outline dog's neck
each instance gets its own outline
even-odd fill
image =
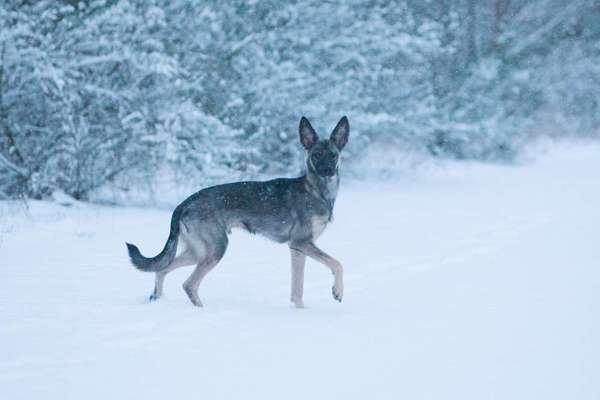
[[[327,177],[319,176],[309,164],[307,170],[305,177],[304,176],[306,190],[314,197],[324,202],[328,209],[329,213],[329,219],[331,220],[333,214],[333,210],[339,186],[339,179],[338,170],[332,177]]]

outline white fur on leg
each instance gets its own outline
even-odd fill
[[[304,308],[303,298],[304,276],[305,264],[306,256],[300,252],[294,249],[290,249],[291,255],[291,295],[290,299],[293,304],[298,308]]]

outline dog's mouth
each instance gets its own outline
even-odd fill
[[[332,177],[337,173],[336,168],[328,168],[326,169],[318,170],[317,173],[319,176],[324,177]]]

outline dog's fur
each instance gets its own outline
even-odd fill
[[[291,301],[298,307],[303,307],[303,286],[306,255],[323,264],[334,274],[333,298],[341,302],[343,294],[343,269],[341,264],[316,246],[315,242],[331,219],[339,184],[338,170],[341,151],[348,141],[349,125],[346,116],[340,120],[328,140],[320,140],[308,120],[302,116],[299,128],[300,140],[307,152],[305,175],[297,178],[284,178],[261,182],[239,182],[209,187],[194,194],[177,206],[172,215],[170,233],[163,250],[155,257],[145,258],[135,245],[127,243],[128,252],[132,263],[138,270],[156,273],[155,287],[150,299],[155,300],[161,297],[165,275],[177,268],[189,265],[196,265],[194,271],[184,283],[183,288],[194,305],[203,306],[197,294],[199,285],[206,274],[216,266],[225,253],[228,243],[228,235],[232,228],[242,228],[249,232],[263,235],[277,242],[288,244],[291,252],[292,276]]]

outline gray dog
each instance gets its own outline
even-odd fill
[[[251,233],[258,233],[280,243],[287,243],[290,247],[292,270],[291,301],[298,307],[303,307],[303,291],[305,260],[307,255],[328,267],[334,275],[333,298],[341,302],[343,294],[343,267],[338,261],[315,246],[315,240],[320,236],[331,219],[339,184],[338,170],[341,151],[348,141],[349,133],[349,124],[346,117],[341,118],[328,140],[320,140],[308,120],[302,116],[299,128],[300,141],[307,152],[306,175],[296,178],[284,178],[261,182],[238,182],[210,187],[193,194],[175,208],[172,216],[169,237],[162,251],[155,257],[145,258],[135,245],[127,243],[128,252],[132,263],[138,270],[156,273],[155,288],[149,300],[155,300],[161,297],[165,275],[181,266],[196,265],[194,271],[184,283],[183,288],[194,306],[202,306],[198,293],[199,284],[209,271],[213,269],[224,255],[228,244],[228,235],[232,228],[241,228]],[[179,244],[183,245],[177,256]]]

